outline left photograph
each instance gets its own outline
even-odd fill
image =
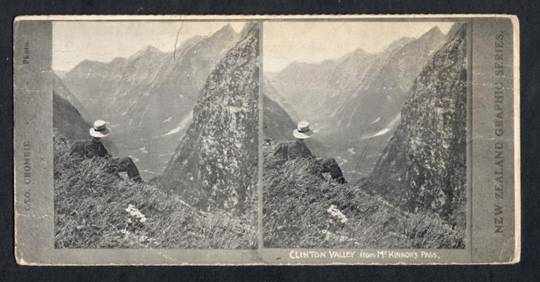
[[[53,23],[53,72],[54,180],[55,248],[137,248],[248,249],[257,248],[257,199],[259,87],[259,24],[254,22],[178,21],[59,21]]]

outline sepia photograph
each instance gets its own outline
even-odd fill
[[[322,265],[518,263],[520,259],[521,243],[519,89],[519,20],[513,15],[230,15],[170,15],[20,16],[13,23],[14,192],[15,258],[20,265]]]
[[[252,22],[140,21],[60,21],[53,24],[52,39],[54,158],[54,227],[56,248],[190,248],[247,249],[256,248],[257,207],[256,196],[258,157],[259,25]]]
[[[466,176],[467,104],[468,70],[467,25],[459,22],[359,22],[337,21],[313,22],[277,22],[265,23],[263,36],[264,96],[264,219],[264,246],[272,248],[345,248],[408,248],[465,249],[466,213]]]

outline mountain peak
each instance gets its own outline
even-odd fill
[[[146,56],[158,55],[163,54],[163,52],[157,48],[151,45],[147,45],[147,46],[141,49],[131,56],[129,57],[130,59],[139,57]]]
[[[358,48],[354,50],[353,53],[355,55],[364,55],[369,54],[366,51],[361,48]]]
[[[316,64],[305,62],[298,61],[294,61],[290,63],[281,71],[284,73],[290,71],[291,71],[295,72],[303,69],[312,67],[316,67]]]
[[[421,36],[420,38],[427,38],[440,37],[444,36],[444,35],[438,26],[435,26]]]
[[[233,35],[236,33],[235,31],[230,24],[227,24],[215,32],[212,36],[213,37],[228,37]]]
[[[161,51],[157,48],[151,45],[149,45],[144,49],[146,53],[147,52],[156,52],[161,53]]]
[[[114,65],[118,65],[124,63],[126,60],[126,58],[122,57],[116,57],[112,60],[111,60],[109,64]]]
[[[454,23],[451,27],[446,36],[447,36],[448,40],[449,39],[453,38],[461,29],[465,27],[465,24],[463,23]]]
[[[84,59],[72,68],[66,75],[71,74],[69,73],[83,72],[87,72],[92,69],[101,67],[106,65],[106,63],[91,60],[87,59]]]

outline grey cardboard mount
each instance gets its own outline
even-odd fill
[[[519,84],[519,32],[518,19],[513,15],[416,15],[370,16],[354,15],[332,16],[314,16],[75,16],[24,16],[16,18],[14,24],[14,160],[15,251],[17,263],[25,265],[287,265],[310,264],[318,265],[351,264],[505,264],[520,262],[520,231]],[[467,216],[466,248],[458,250],[434,249],[311,249],[265,248],[260,243],[258,249],[248,250],[204,249],[56,249],[54,242],[54,221],[52,99],[52,42],[54,21],[100,21],[159,21],[192,20],[210,21],[241,20],[255,21],[262,25],[269,21],[372,21],[376,22],[395,21],[451,21],[468,23],[468,62],[470,83],[468,87],[468,123],[470,127],[467,146]],[[336,252],[347,254],[340,256]]]

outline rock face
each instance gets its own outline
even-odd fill
[[[257,180],[258,152],[258,104],[259,82],[259,29],[257,24],[247,24],[238,43],[229,51],[210,74],[193,110],[193,120],[158,182],[163,188],[176,191],[189,203],[208,209],[219,208],[234,212],[243,212],[247,209],[256,207],[254,194]]]
[[[447,42],[433,57],[417,78],[410,92],[409,97],[401,113],[401,120],[369,179],[374,191],[384,196],[387,200],[412,212],[433,212],[455,224],[465,227],[464,215],[466,168],[466,85],[467,81],[466,30],[465,25],[457,25],[448,33],[452,36]]]
[[[424,65],[433,54],[444,42],[447,37],[436,27],[417,38],[402,38],[392,43],[383,52],[371,54],[359,49],[338,59],[315,64],[293,63],[278,74],[271,81],[279,93],[293,105],[299,117],[311,121],[314,129],[321,130],[314,138],[323,144],[333,144],[324,149],[326,155],[335,157],[343,168],[347,177],[353,181],[369,175],[399,119],[399,113],[407,97],[408,91]]]
[[[143,176],[149,177],[158,175],[165,167],[181,137],[185,132],[191,120],[192,109],[209,74],[226,52],[237,42],[240,35],[227,25],[210,36],[197,36],[187,40],[173,52],[165,53],[151,46],[145,48],[127,58],[117,58],[108,63],[84,61],[66,74],[64,80],[69,89],[76,95],[91,115],[87,118],[91,120],[98,118],[109,121],[114,132],[111,137],[120,148],[120,154],[133,156]]]

